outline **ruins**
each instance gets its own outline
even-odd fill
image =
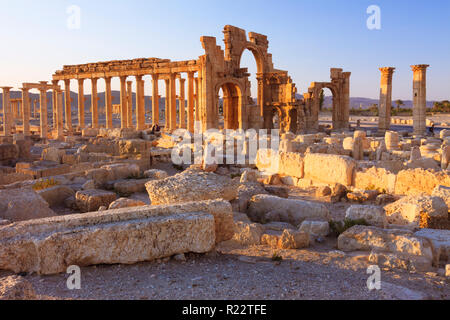
[[[288,72],[274,68],[267,36],[227,25],[223,28],[225,48],[218,45],[214,37],[203,36],[200,40],[205,53],[197,59],[181,61],[153,58],[102,62],[65,66],[53,74],[51,81],[21,84],[21,99],[11,95],[13,87],[2,87],[2,134],[0,138],[0,272],[28,274],[30,279],[44,275],[58,276],[74,265],[87,268],[97,265],[108,265],[92,272],[101,272],[118,264],[126,267],[141,262],[183,264],[193,254],[222,262],[232,258],[238,269],[242,264],[283,266],[283,259],[291,259],[292,265],[301,260],[300,274],[312,260],[327,272],[337,274],[336,268],[366,275],[367,266],[374,265],[401,275],[412,273],[423,281],[431,271],[435,282],[448,280],[450,249],[450,129],[427,135],[426,92],[426,65],[413,65],[413,119],[413,132],[393,130],[396,119],[391,118],[393,67],[381,67],[379,117],[373,119],[376,131],[352,126],[355,121],[350,115],[350,73],[340,68],[330,68],[330,82],[312,82],[306,93],[299,94]],[[252,99],[249,69],[240,67],[244,50],[251,51],[256,61],[257,97]],[[330,125],[325,126],[319,118],[321,90],[329,88],[333,96]],[[448,287],[436,292],[431,284],[424,284],[432,297],[450,296]],[[120,79],[120,101],[114,101],[111,82],[115,78]],[[105,83],[105,105],[100,107],[99,80]],[[145,87],[151,83],[151,108],[146,108]],[[83,87],[88,80],[91,85],[90,106]],[[71,101],[73,83],[78,84],[77,101]],[[187,156],[178,164],[173,159],[182,153]],[[160,92],[160,81],[164,81],[165,93]],[[384,297],[375,292],[370,297]]]

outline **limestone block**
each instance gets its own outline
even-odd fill
[[[277,173],[283,176],[289,176],[297,178],[303,178],[304,174],[304,162],[302,154],[298,153],[294,153],[280,152],[278,156],[279,164],[278,171]]]
[[[367,205],[352,205],[347,209],[345,218],[353,220],[364,219],[369,225],[384,228],[387,226],[387,220],[385,212],[383,208],[377,206]]]
[[[362,171],[355,171],[355,187],[359,189],[368,190],[384,190],[391,193],[395,192],[396,175],[383,168],[372,167]]]
[[[49,207],[49,205],[43,198],[30,188],[22,188],[20,189],[0,190],[0,218],[8,220],[13,222],[52,217],[56,215]]]
[[[0,161],[6,160],[10,160],[17,159],[19,155],[19,148],[17,145],[11,144],[0,144]]]
[[[357,163],[352,159],[350,157],[344,156],[321,154],[306,154],[304,162],[304,166],[305,178],[315,181],[327,184],[341,183],[346,186],[352,185],[354,172]]]
[[[432,194],[430,195],[442,198],[450,209],[450,187],[442,186],[443,185],[439,185],[434,188]]]
[[[75,196],[77,205],[79,209],[83,212],[91,212],[96,211],[102,206],[108,207],[112,202],[116,200],[117,197],[115,193],[107,191],[94,189],[90,190],[78,191]]]
[[[248,223],[239,221],[235,223],[235,233],[232,239],[243,245],[259,245],[261,242],[261,237],[263,233],[263,228],[260,224],[254,223]]]
[[[108,172],[108,176],[113,178],[109,180],[114,180],[127,179],[127,178],[139,176],[140,172],[140,168],[137,164],[121,163],[119,164],[107,165],[102,167],[101,169],[106,169]]]
[[[402,195],[416,195],[424,193],[430,195],[435,187],[438,185],[449,186],[450,188],[450,176],[445,172],[434,172],[427,170],[422,169],[417,169],[402,170],[398,173],[395,188],[395,194]]]
[[[299,230],[308,233],[310,236],[310,240],[312,241],[318,238],[322,238],[327,236],[330,232],[329,223],[328,221],[319,221],[307,220],[301,223]]]
[[[282,235],[279,239],[278,244],[278,248],[281,249],[297,249],[309,247],[310,241],[309,234],[305,232],[301,231],[293,230],[284,230]]]
[[[163,170],[153,169],[151,169],[144,172],[144,176],[145,178],[154,179],[158,180],[167,178],[168,176],[167,172]]]
[[[214,173],[188,171],[187,171],[165,179],[152,181],[147,182],[145,186],[153,205],[173,203],[177,203],[215,199],[222,199],[230,201],[236,198],[238,193],[239,181],[225,176],[218,175]]]
[[[414,236],[412,232],[404,230],[390,229],[386,229],[370,226],[363,226],[357,225],[347,230],[338,237],[338,249],[345,252],[354,251],[371,251],[375,249],[383,252],[409,254],[410,255],[426,257],[431,261],[433,261],[435,252],[432,244],[429,240],[419,237]]]
[[[65,156],[65,152],[64,150],[52,147],[50,147],[43,150],[41,156],[42,160],[48,161],[52,161],[58,163],[62,163],[62,158],[64,154]]]
[[[244,170],[241,176],[240,183],[253,182],[257,182],[258,178],[258,171],[249,169],[245,169],[247,170]]]
[[[58,185],[56,186],[45,189],[41,190],[40,189],[37,193],[48,203],[50,207],[52,207],[64,204],[64,200],[69,197],[75,195],[75,191],[69,187],[62,185]]]
[[[420,237],[427,239],[431,241],[436,251],[440,253],[440,260],[446,262],[444,261],[450,262],[450,230],[442,230],[430,229],[424,228],[414,233],[415,236]]]
[[[385,135],[385,143],[387,150],[397,150],[399,147],[399,136],[397,132],[391,131],[387,131]]]
[[[0,300],[8,300],[12,301],[25,300],[37,300],[38,298],[31,283],[21,276],[17,276],[13,275],[15,276],[10,276],[0,279]]]
[[[131,179],[127,180],[121,180],[115,183],[114,186],[114,190],[119,194],[124,196],[128,196],[139,192],[145,192],[145,184],[150,181],[153,181],[150,179]]]
[[[238,189],[238,195],[237,199],[233,200],[232,204],[234,211],[243,212],[247,212],[248,206],[250,200],[254,195],[261,194],[266,194],[268,193],[260,183],[254,182],[247,182],[240,185]]]
[[[285,199],[269,195],[256,195],[251,199],[248,212],[249,217],[254,221],[276,221],[287,222],[297,226],[307,219],[323,220],[330,221],[330,214],[326,206],[318,203],[305,201],[301,200]],[[276,220],[270,219],[270,213],[275,213],[278,215],[280,220]]]
[[[423,272],[432,270],[432,261],[427,257],[406,254],[396,253],[383,252],[378,250],[373,250],[369,257],[369,263],[382,267],[392,269],[404,269],[410,271],[416,271]]]
[[[84,182],[81,188],[83,190],[89,190],[96,189],[96,184],[94,180],[86,180],[88,181]]]
[[[147,205],[144,202],[137,200],[125,198],[120,198],[116,200],[109,205],[109,210],[116,209],[127,208],[143,206]]]
[[[409,196],[401,199],[384,207],[386,212],[387,218],[389,223],[398,225],[402,225],[426,228],[430,226],[437,226],[443,223],[445,223],[448,218],[448,208],[444,200],[440,197],[426,196]]]
[[[43,274],[53,274],[65,272],[70,265],[86,266],[100,264],[130,264],[162,258],[189,252],[204,253],[210,251],[215,245],[215,230],[214,219],[211,214],[203,212],[186,212],[182,209],[168,206],[154,207],[142,207],[121,209],[31,221],[30,223],[19,223],[10,225],[0,229],[0,269],[16,272],[25,272]]]

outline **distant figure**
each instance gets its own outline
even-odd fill
[[[432,123],[430,129],[429,128],[431,136],[434,136],[434,131],[435,125],[436,124]]]
[[[158,124],[156,124],[152,126],[151,130],[151,134],[155,134],[156,132],[160,132],[160,128]]]
[[[361,125],[361,120],[358,119],[356,124],[356,128],[359,129]]]

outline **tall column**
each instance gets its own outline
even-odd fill
[[[62,90],[56,90],[56,108],[55,106],[56,112],[56,125],[57,139],[62,141],[63,137],[63,94]]]
[[[176,74],[172,73],[169,78],[170,88],[169,96],[170,96],[169,102],[170,104],[170,114],[169,118],[170,120],[170,124],[169,128],[171,132],[177,128],[177,124],[176,103]]]
[[[158,78],[159,78],[158,74],[152,74],[152,124],[154,125],[158,124],[159,126],[159,97]]]
[[[392,81],[393,75],[395,68],[391,67],[385,67],[379,69],[381,72],[380,95],[379,108],[379,129],[378,127],[380,133],[385,133],[390,128],[391,118],[392,93]]]
[[[188,91],[187,120],[187,127],[189,132],[193,133],[194,131],[194,73],[189,71],[188,76]]]
[[[84,79],[78,79],[78,123],[80,128],[83,129],[85,126],[85,106],[84,87]]]
[[[199,106],[200,95],[199,88],[199,78],[195,78],[195,83],[194,81],[195,87],[195,121],[198,122],[200,121]]]
[[[45,82],[40,82],[41,86],[40,91],[40,137],[43,139],[47,139],[48,129],[48,120],[47,115],[48,111],[47,106],[47,83]]]
[[[170,124],[170,83],[169,79],[165,79],[165,129],[166,131],[169,130]]]
[[[129,128],[133,128],[133,114],[132,101],[133,103],[132,94],[132,81],[128,81],[127,84],[127,127]]]
[[[52,83],[54,87],[52,91],[52,113],[53,119],[52,128],[56,128],[57,117],[56,112],[57,98],[56,87],[58,86],[58,82],[60,82],[56,80],[52,80]]]
[[[98,118],[98,100],[97,83],[98,79],[96,78],[92,78],[91,81],[92,88],[91,101],[91,110],[92,124],[92,128],[97,128],[99,127]]]
[[[139,130],[144,130],[145,128],[145,107],[144,86],[144,81],[141,76],[136,76],[136,129]]]
[[[120,79],[120,100],[121,120],[121,128],[127,128],[128,115],[127,108],[127,98],[126,81],[127,77],[125,76],[121,76]]]
[[[112,129],[113,127],[113,114],[112,105],[111,84],[111,77],[106,77],[105,80],[106,89],[105,90],[105,103],[106,123],[106,128],[108,129]]]
[[[2,87],[3,93],[3,132],[4,136],[10,136],[11,132],[12,122],[10,94],[10,89],[11,91],[12,87]]]
[[[29,89],[25,88],[22,88],[22,112],[23,126],[23,130],[24,136],[30,136],[30,104],[29,93]]]
[[[70,79],[66,79],[65,81],[64,79],[65,87],[65,117],[66,127],[70,135],[72,133],[72,129],[71,110],[71,106],[70,87]],[[42,115],[42,110],[41,113]]]
[[[415,135],[426,135],[426,71],[429,65],[413,65],[411,67],[413,71],[413,130]]]
[[[180,78],[180,90],[179,105],[180,121],[179,128],[185,129],[187,128],[186,121],[186,111],[185,92],[185,82],[186,80],[182,78]]]

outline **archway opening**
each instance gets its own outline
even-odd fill
[[[240,111],[242,104],[242,94],[240,88],[236,85],[232,83],[225,83],[218,88],[217,97],[218,97],[216,105],[218,117],[219,117],[219,125],[223,124],[223,129],[231,129],[235,130],[240,128],[242,124],[240,118]]]
[[[319,95],[318,100],[319,100],[318,107],[319,107],[318,114],[319,121],[327,126],[332,126],[333,115],[335,106],[334,101],[334,96],[333,92],[330,88],[326,87],[324,87],[319,91]]]
[[[257,74],[263,71],[260,65],[258,54],[254,52],[249,49],[245,49],[241,55],[240,64],[240,68],[248,68],[248,74],[249,86],[248,90],[245,94],[248,100],[247,105],[258,105],[260,97],[259,96],[260,91],[258,87]]]

